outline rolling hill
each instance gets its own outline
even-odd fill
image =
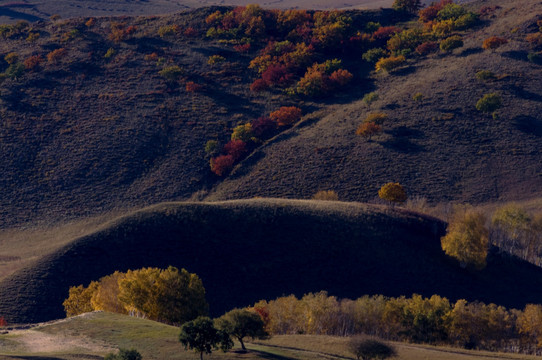
[[[166,267],[171,265],[186,269],[199,275],[203,281],[213,317],[235,307],[248,306],[261,299],[270,299],[290,293],[300,296],[305,293],[326,290],[332,295],[353,298],[366,294],[381,294],[392,296],[416,293],[429,296],[435,293],[453,299],[461,298],[491,302],[511,307],[522,307],[528,302],[542,302],[542,269],[495,250],[490,255],[487,268],[479,273],[466,270],[445,256],[440,247],[440,238],[444,230],[444,222],[399,209],[353,203],[257,199],[210,203],[168,203],[157,205],[111,221],[89,235],[77,238],[1,281],[0,313],[11,323],[38,322],[64,317],[62,302],[67,296],[69,287],[90,282],[115,271],[148,266]]]
[[[45,62],[32,71],[6,78],[0,86],[1,105],[0,154],[2,158],[0,204],[0,223],[4,229],[27,223],[51,224],[81,217],[138,208],[162,201],[194,199],[220,200],[255,197],[307,198],[320,189],[334,189],[344,201],[374,201],[379,186],[390,181],[402,182],[411,197],[423,197],[432,202],[465,202],[476,203],[528,199],[542,195],[542,164],[539,160],[542,127],[539,117],[542,88],[537,78],[541,67],[527,60],[529,48],[524,35],[535,31],[541,4],[524,0],[517,2],[473,2],[469,6],[476,11],[482,6],[499,6],[475,28],[462,33],[465,45],[450,54],[441,53],[410,59],[406,66],[391,75],[370,73],[373,66],[353,55],[344,62],[355,78],[346,91],[319,98],[285,95],[279,90],[255,93],[248,89],[258,74],[246,69],[263,45],[243,54],[236,51],[227,42],[207,39],[205,17],[222,8],[208,8],[162,16],[118,17],[86,18],[37,22],[20,31],[25,34],[8,37],[0,46],[2,56],[15,51],[21,61],[37,55],[43,59],[54,50],[66,49],[64,58]],[[301,122],[264,142],[225,179],[212,175],[204,149],[208,139],[226,143],[233,128],[287,105],[299,106],[305,115]],[[371,112],[384,112],[389,116],[382,135],[369,142],[355,135],[356,126]],[[348,12],[360,28],[372,21],[388,26],[402,20],[396,12],[384,10]],[[496,119],[475,110],[475,103],[483,94],[493,92],[501,94],[505,102]],[[482,40],[494,34],[509,38],[509,43],[492,52],[481,48]],[[171,83],[159,75],[162,68],[175,65],[182,69],[181,81]],[[175,26],[189,35],[159,36],[160,29]],[[494,80],[480,81],[474,77],[479,70],[488,70],[496,74]],[[375,91],[380,98],[369,106],[361,100],[370,91]],[[183,87],[191,81],[204,86],[200,92],[190,92]],[[113,40],[114,32],[136,31],[122,41]],[[215,54],[227,60],[214,66],[207,62]],[[411,99],[416,92],[422,94],[422,102]],[[2,62],[0,70],[7,71],[10,64]]]

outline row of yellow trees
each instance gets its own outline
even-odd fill
[[[392,340],[437,344],[447,344],[469,348],[518,352],[539,353],[542,346],[542,305],[528,305],[522,310],[510,309],[492,304],[459,300],[453,304],[448,299],[435,295],[427,299],[417,294],[409,298],[404,297],[392,298],[379,295],[362,297],[355,300],[345,299],[341,300],[324,292],[306,294],[300,300],[293,295],[278,298],[270,301],[262,300],[255,304],[253,308],[264,320],[268,332],[272,334],[315,334],[345,336],[357,334],[366,334]]]
[[[100,310],[147,318],[171,324],[181,324],[208,313],[208,304],[205,298],[205,290],[201,280],[196,274],[190,273],[184,269],[179,270],[171,265],[168,269],[146,268],[124,272],[116,272],[110,275],[103,277],[98,281],[92,281],[87,288],[82,285],[71,287],[69,291],[69,296],[63,303],[67,316],[72,316],[87,312]]]

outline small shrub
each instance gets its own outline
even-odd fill
[[[6,70],[4,74],[6,76],[10,78],[15,79],[19,78],[24,74],[25,68],[24,64],[19,62],[15,62],[17,63],[12,63]]]
[[[214,140],[208,140],[205,146],[205,150],[206,154],[210,156],[214,156],[218,154],[219,152],[219,145],[218,141]]]
[[[35,56],[30,56],[29,58],[25,59],[24,63],[23,63],[26,69],[30,71],[34,71],[38,69],[40,65],[43,61],[43,59],[42,57],[38,55],[33,55]]]
[[[105,360],[142,360],[142,356],[141,355],[137,350],[133,349],[126,349],[120,348],[118,353],[117,354],[111,353],[107,354],[104,359]]]
[[[490,49],[492,50],[496,49],[501,46],[508,43],[508,40],[504,38],[495,36],[493,36],[484,40],[483,43],[482,48],[487,50]]]
[[[434,42],[424,42],[416,47],[415,51],[420,55],[424,56],[437,51],[438,47],[438,43]]]
[[[421,1],[419,0],[395,0],[392,5],[393,10],[402,11],[415,14],[422,6]]]
[[[187,37],[194,37],[198,35],[198,34],[197,30],[192,27],[189,27],[184,30],[183,35]]]
[[[542,47],[542,32],[537,32],[539,33],[535,33],[527,35],[525,39],[528,43],[529,42],[532,47],[537,48]]]
[[[253,135],[252,125],[251,123],[247,123],[245,124],[239,125],[234,128],[233,131],[231,135],[231,140],[240,140],[245,142],[249,142],[252,138],[254,134]]]
[[[293,74],[290,73],[288,68],[284,65],[280,64],[272,64],[263,72],[261,76],[263,80],[268,85],[286,85],[291,82],[293,78]]]
[[[234,45],[234,50],[235,50],[240,53],[245,53],[249,52],[250,48],[251,48],[251,44],[249,43],[245,43],[247,44],[240,44]]]
[[[392,71],[403,65],[406,61],[405,56],[401,55],[396,57],[392,56],[391,56],[387,58],[383,58],[378,61],[375,66],[375,70],[378,72],[382,71],[387,73]]]
[[[368,114],[364,121],[366,123],[370,123],[370,122],[374,123],[378,125],[382,125],[388,118],[388,115],[385,113],[372,113]]]
[[[278,126],[285,126],[290,125],[300,120],[302,114],[302,110],[296,107],[292,106],[290,107],[282,107],[275,111],[271,113],[269,117],[276,122]]]
[[[4,317],[2,317],[4,316],[0,317],[0,327],[4,327],[8,325],[8,324]]]
[[[413,101],[418,102],[422,102],[424,98],[423,94],[420,92],[415,93],[412,97]]]
[[[95,18],[90,18],[85,22],[85,26],[88,28],[92,27],[95,23],[96,22]]]
[[[220,55],[214,55],[210,56],[207,63],[212,66],[223,62],[227,59],[226,58]]]
[[[185,88],[186,91],[192,93],[198,92],[202,90],[203,89],[203,85],[196,83],[192,81],[190,81],[186,83]]]
[[[266,90],[270,87],[269,86],[265,80],[261,79],[256,79],[250,86],[250,90],[254,92],[261,92]]]
[[[502,105],[502,99],[500,95],[496,93],[488,93],[490,94],[485,94],[476,104],[476,109],[482,112],[489,113],[493,112],[499,109]]]
[[[527,57],[530,62],[540,65],[542,65],[542,53],[538,52],[539,53],[532,52],[530,53],[529,53]]]
[[[19,55],[15,52],[11,52],[4,56],[4,60],[10,65],[15,63],[18,62],[19,58]]]
[[[34,32],[30,31],[26,39],[27,42],[32,43],[38,40],[40,36],[41,35],[37,32]]]
[[[383,342],[375,339],[365,338],[352,338],[349,343],[350,352],[354,354],[358,360],[369,360],[376,359],[374,360],[386,359],[397,355],[395,348],[390,345]]]
[[[159,71],[159,75],[166,79],[167,81],[174,82],[178,80],[183,73],[183,69],[176,65],[166,67]]]
[[[126,40],[135,32],[137,28],[134,26],[129,26],[127,27],[125,23],[112,22],[110,26],[110,30],[109,39],[115,42],[119,42],[125,40]]]
[[[384,43],[388,41],[393,35],[402,31],[402,29],[398,27],[392,26],[388,26],[384,27],[381,27],[377,30],[371,36],[372,40],[376,41],[380,43]]]
[[[476,79],[484,81],[490,80],[494,80],[496,77],[496,76],[492,71],[486,70],[481,70],[475,74]]]
[[[365,94],[362,100],[363,101],[368,105],[378,100],[379,96],[376,92],[372,92]]]
[[[116,53],[115,49],[111,48],[110,47],[106,53],[105,53],[104,57],[105,59],[109,59],[113,57]]]
[[[243,140],[232,139],[225,145],[223,150],[225,153],[233,158],[234,162],[237,161],[243,157],[247,151],[247,149],[246,142],[242,141]]]
[[[370,141],[371,141],[372,136],[376,135],[382,132],[382,129],[380,125],[376,124],[373,122],[364,122],[358,127],[356,131],[356,135],[367,138],[369,142]]]
[[[463,41],[462,37],[458,35],[454,35],[445,39],[440,42],[440,49],[447,52],[451,51],[455,49],[463,46]]]
[[[381,48],[374,48],[369,50],[362,55],[362,59],[370,63],[375,63],[381,59],[384,58],[388,55],[387,51]]]
[[[478,21],[478,15],[470,12],[468,13],[463,15],[454,21],[454,25],[455,29],[460,30],[466,30],[474,26]]]
[[[49,63],[58,63],[65,57],[66,57],[68,52],[67,51],[65,48],[60,48],[55,50],[54,50],[47,54],[47,59]]]
[[[232,156],[230,155],[221,155],[214,158],[211,158],[210,163],[211,171],[214,173],[219,176],[223,176],[227,174],[232,169],[234,164],[234,160]]]
[[[467,13],[466,9],[462,6],[458,4],[452,3],[448,3],[450,4],[445,5],[437,14],[438,19],[443,20],[450,20],[448,19],[454,20],[459,18]]]
[[[353,75],[348,71],[344,69],[339,69],[335,71],[329,76],[329,80],[331,84],[334,88],[338,88],[343,87],[349,83],[353,78]]]
[[[312,196],[313,201],[314,200],[333,201],[338,201],[338,195],[335,191],[331,190],[321,190],[323,191],[319,191]]]

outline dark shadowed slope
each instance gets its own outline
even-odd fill
[[[247,306],[262,298],[268,299],[291,293],[298,295],[323,290],[337,296],[354,298],[364,294],[407,295],[414,293],[429,295],[436,293],[453,299],[462,298],[492,302],[509,306],[523,306],[526,302],[542,302],[542,269],[498,254],[492,254],[487,269],[481,272],[471,272],[462,269],[441,252],[439,238],[443,234],[444,224],[437,220],[401,210],[353,203],[276,200],[247,200],[219,203],[167,203],[148,208],[113,221],[91,235],[80,238],[1,282],[0,313],[10,322],[34,322],[63,317],[62,300],[67,297],[69,286],[88,283],[116,270],[122,271],[147,266],[178,266],[198,274],[203,280],[213,316],[237,306]]]

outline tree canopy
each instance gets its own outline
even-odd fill
[[[179,337],[179,341],[184,345],[185,349],[193,349],[195,352],[200,354],[200,359],[203,360],[203,354],[211,354],[213,350],[220,349],[225,352],[233,347],[233,342],[230,338],[229,334],[221,330],[216,329],[213,325],[213,321],[208,317],[199,317],[194,320],[187,322],[181,326],[181,331]]]
[[[218,328],[236,338],[240,343],[243,350],[246,350],[243,340],[246,337],[261,339],[265,339],[269,336],[264,327],[264,323],[259,314],[243,309],[233,309],[222,316],[215,321]]]

